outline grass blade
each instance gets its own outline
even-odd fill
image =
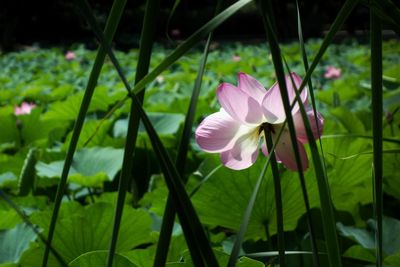
[[[259,176],[247,205],[245,212],[242,219],[242,222],[233,247],[231,253],[228,263],[228,267],[235,267],[236,263],[245,234],[248,226],[253,208],[260,188],[266,171],[271,159],[268,154],[267,159],[262,171]],[[278,142],[283,132],[285,125],[280,130],[277,136]],[[270,151],[274,151],[276,146],[277,142],[274,143]],[[286,125],[286,122],[283,124]]]
[[[371,34],[370,38],[371,46],[371,78],[372,100],[372,110],[373,118],[372,116],[373,140],[373,167],[372,171],[374,194],[374,209],[376,224],[376,266],[381,267],[383,263],[382,238],[382,225],[383,203],[383,197],[382,178],[383,174],[382,151],[382,119],[383,113],[382,100],[382,28],[380,20],[374,12],[370,9],[370,28]]]
[[[212,37],[212,32],[209,33],[199,67],[188,110],[185,120],[182,134],[175,163],[178,173],[184,178],[183,183],[186,183],[187,178],[185,177],[184,172],[189,145],[197,104],[198,99],[200,92],[202,80],[208,55],[209,48]],[[171,195],[169,194],[168,196],[159,237],[157,247],[155,259],[153,265],[154,267],[159,266],[164,266],[166,263],[169,245],[172,233],[175,217],[175,209]],[[216,9],[217,14],[221,8],[222,0],[219,0]]]
[[[164,174],[165,181],[173,199],[182,226],[192,257],[194,256],[193,252],[196,247],[200,248],[202,258],[197,260],[193,257],[193,261],[196,266],[218,266],[218,263],[205,234],[201,224],[183,184],[179,173],[173,164],[171,159],[168,154],[159,137],[146,114],[140,104],[140,103],[135,94],[132,94],[132,105],[140,116],[142,120],[153,146],[154,151],[157,156],[161,168]]]
[[[196,239],[195,231],[191,231],[190,227],[194,227],[190,224],[194,220],[187,220],[188,216],[181,218],[181,222],[184,229],[185,234],[187,239],[189,239],[188,245],[191,250],[191,253],[194,260],[200,264],[202,264],[203,260],[206,262],[211,262],[210,266],[215,266],[215,258],[209,245],[208,241],[204,242],[202,241],[206,240],[204,233],[203,234],[204,237],[203,240],[200,233],[200,239]],[[123,81],[127,81],[122,71],[120,71],[119,64],[113,53],[109,47],[105,44],[107,47],[107,51],[113,64],[116,66],[118,73]],[[132,114],[142,114],[139,116],[146,116],[148,122],[148,119],[141,107],[138,107],[133,104],[131,106]],[[98,38],[102,41],[104,41],[104,36],[103,38],[102,33],[97,31],[96,34]],[[134,101],[137,101],[137,103],[141,103],[141,100],[135,95],[131,95]],[[124,82],[125,85],[129,93],[131,91],[130,87],[128,83]],[[153,131],[155,134],[154,128],[152,128],[151,124],[147,124]],[[160,146],[165,150],[160,142],[158,145],[158,148]],[[160,162],[165,162],[165,160],[161,158]],[[140,109],[142,113],[137,112],[138,108]],[[201,228],[201,226],[197,217],[198,224]],[[169,166],[169,168],[173,168],[173,166]],[[207,251],[203,254],[202,251]],[[157,154],[161,157],[163,155]],[[97,27],[93,27],[94,30]],[[186,229],[190,229],[187,232]],[[182,223],[182,219],[184,222]]]
[[[131,103],[125,147],[122,168],[119,181],[117,202],[114,217],[114,221],[107,262],[107,266],[112,267],[121,221],[126,193],[128,191],[129,183],[132,179],[132,172],[135,146],[138,133],[140,118],[132,103]],[[135,79],[135,83],[144,77],[148,72],[151,56],[158,12],[160,1],[158,0],[148,0],[146,4],[146,8],[140,42],[140,47]],[[130,88],[123,74],[122,69],[117,62],[115,57],[111,49],[108,49],[110,55],[113,59],[114,65],[123,81],[129,93],[131,92]],[[140,106],[142,104],[145,92],[144,90],[137,95]],[[137,182],[133,180],[134,199],[137,201]]]
[[[302,192],[306,210],[307,222],[310,235],[311,246],[313,254],[312,253],[313,258],[313,262],[315,267],[319,267],[320,263],[318,255],[318,248],[316,240],[315,234],[310,208],[307,191],[305,180],[303,175],[300,175],[300,180]],[[302,55],[305,72],[307,72],[309,67],[308,62],[307,56],[304,43],[300,12],[298,2],[297,0],[296,1],[297,17],[299,42]],[[314,94],[313,89],[312,81],[313,80],[309,79],[308,86],[311,98],[312,105],[313,107],[315,120],[317,120],[317,113]],[[320,145],[321,154],[323,155],[322,143],[320,139],[319,143]],[[319,126],[319,122],[316,122],[318,133],[320,132]],[[289,73],[291,73],[286,62],[285,62]]]
[[[278,244],[279,266],[286,267],[285,260],[285,247],[284,232],[283,211],[281,191],[280,178],[276,157],[273,148],[273,142],[272,138],[271,129],[269,129],[268,125],[264,125],[263,129],[265,137],[268,150],[270,154],[272,175],[273,177],[274,183],[275,203],[276,207],[277,225]]]
[[[203,26],[181,44],[170,54],[157,66],[147,75],[139,82],[137,83],[133,89],[133,93],[137,93],[143,89],[148,83],[152,81],[163,71],[170,66],[184,54],[195,45],[204,38],[212,31],[216,28],[227,19],[237,12],[239,10],[246,5],[252,1],[250,0],[240,0],[227,8],[212,19]]]
[[[103,65],[106,53],[104,47],[100,46],[88,81],[77,119],[75,123],[71,140],[68,149],[61,176],[58,186],[55,199],[54,207],[52,215],[47,239],[49,245],[46,246],[42,262],[42,267],[46,267],[47,265],[50,247],[55,229],[62,198],[64,193],[71,164],[72,164],[73,157],[83,125],[86,114],[102,67]],[[116,0],[113,4],[105,29],[105,35],[107,40],[111,43],[122,14],[126,1],[127,0]]]
[[[323,217],[323,227],[326,240],[329,264],[334,267],[341,266],[341,260],[340,253],[336,231],[332,200],[331,201],[329,186],[321,157],[319,155],[318,149],[314,140],[304,107],[300,101],[298,101],[308,137],[314,163],[321,204],[321,210]],[[356,2],[348,1],[343,6],[322,45],[318,53],[316,58],[313,62],[302,83],[300,90],[304,88],[312,72],[315,68],[318,62],[329,45],[334,35],[347,17],[350,12],[354,7]],[[271,51],[276,51],[276,55],[272,54],[273,59],[278,80],[280,87],[284,84],[282,64],[277,43],[274,39],[276,39],[271,28],[271,24],[266,17],[267,34],[270,40]],[[289,113],[290,109],[287,108],[288,100],[281,91],[281,93],[292,141],[294,140],[293,135],[295,134],[291,125],[291,118]],[[297,99],[299,99],[297,91],[296,90]],[[265,7],[263,9],[268,12]]]
[[[315,69],[329,46],[332,42],[334,37],[354,8],[358,4],[359,0],[346,0],[332,24],[319,49],[303,79],[302,85],[298,88],[300,94],[305,87],[310,79],[312,74]],[[293,107],[296,101],[294,101],[290,107]]]

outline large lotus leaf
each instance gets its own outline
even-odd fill
[[[121,252],[120,254],[128,258],[132,262],[138,266],[143,267],[149,267],[153,266],[156,250],[156,245],[152,245],[144,249],[137,249],[125,252]],[[167,262],[174,262],[179,261],[182,257],[183,253],[188,250],[185,239],[184,235],[181,234],[177,236],[175,235],[172,236],[170,244],[168,250],[168,255]],[[158,232],[153,232],[153,236],[158,235]],[[158,240],[159,236],[154,239]]]
[[[0,123],[1,127],[0,136],[0,149],[2,149],[2,147],[5,147],[7,143],[16,145],[14,144],[17,142],[18,138],[18,133],[16,119],[11,115],[7,115],[5,114],[0,116]]]
[[[171,135],[176,134],[180,126],[183,122],[185,118],[184,114],[176,113],[163,113],[149,112],[148,114],[149,118],[158,134],[163,135]],[[128,119],[119,119],[114,125],[113,133],[114,137],[126,137],[128,123]],[[144,127],[141,123],[139,130],[142,134],[146,132]]]
[[[371,227],[368,229],[364,229],[358,228],[351,226],[345,226],[339,222],[337,225],[339,231],[342,235],[351,239],[363,247],[367,249],[375,249],[375,221],[369,219],[368,223]],[[388,217],[383,217],[383,232],[382,236],[383,242],[383,248],[384,252],[390,255],[393,255],[400,252],[400,236],[396,233],[400,233],[400,221],[396,219]]]
[[[57,120],[51,121],[46,121],[41,118],[41,108],[34,108],[30,114],[23,115],[19,116],[20,123],[21,129],[21,135],[22,139],[25,144],[29,144],[35,141],[43,140],[43,142],[47,142],[48,136],[50,131],[55,128],[63,125]]]
[[[374,249],[367,249],[360,245],[354,245],[347,249],[343,255],[344,257],[349,258],[361,260],[366,261],[371,263],[371,264],[375,262],[376,258],[375,257],[375,253]]]
[[[112,180],[120,169],[122,164],[123,154],[123,150],[107,147],[103,148],[97,147],[91,148],[84,148],[76,152],[71,168],[69,176],[69,181],[85,186],[101,186],[102,182],[108,180]],[[56,161],[48,164],[41,162],[37,162],[36,169],[38,176],[47,178],[60,177],[63,167],[64,161]]]
[[[70,209],[64,209],[63,214],[58,220],[53,242],[54,247],[67,263],[69,263],[84,254],[88,252],[100,250],[107,250],[110,243],[114,214],[114,206],[108,203],[97,203],[87,207],[82,207]],[[120,232],[116,249],[119,252],[127,251],[139,245],[152,241],[150,234],[152,221],[149,215],[146,211],[125,206],[120,228]],[[47,233],[51,216],[50,210],[32,215],[32,221],[39,226]],[[40,249],[36,248],[36,254],[42,254],[38,252],[44,249],[41,244]]]
[[[108,251],[92,251],[87,253],[83,254],[68,264],[68,266],[73,267],[91,267],[106,266],[107,263]],[[137,265],[133,264],[130,260],[122,255],[118,254],[114,254],[113,267],[137,267]]]
[[[371,151],[371,147],[368,141],[363,139],[347,138],[323,138],[323,146],[327,168],[330,186],[335,207],[340,210],[349,211],[356,215],[359,203],[364,204],[372,202],[371,170],[372,154],[367,154],[359,155],[360,153]]]
[[[392,267],[396,267],[400,266],[400,253],[397,253],[397,254],[386,257],[384,261],[385,266]]]
[[[43,118],[46,120],[66,121],[70,121],[74,120],[78,116],[79,108],[82,102],[83,92],[80,92],[73,95],[69,96],[66,100],[57,102],[53,102],[50,106],[49,110],[44,114]],[[121,97],[116,94],[110,94],[108,88],[103,86],[97,86],[89,107],[89,112],[96,111],[108,111],[110,105],[111,105]]]
[[[14,227],[19,223],[22,221],[22,220],[15,210],[11,209],[5,209],[7,210],[0,209],[0,219],[1,217],[0,224],[0,230],[13,228]]]
[[[256,182],[264,164],[266,158],[260,157],[256,163],[250,168],[240,171],[236,171],[223,167],[213,174],[211,178],[199,189],[192,199],[203,223],[215,226],[216,225],[237,230],[241,224],[243,215],[246,208]],[[269,234],[272,235],[277,232],[276,225],[276,215],[273,180],[270,173],[267,172],[259,192],[248,227],[246,237],[248,239],[255,239],[266,238],[266,225],[268,225]],[[286,170],[281,177],[283,212],[285,230],[288,231],[295,229],[299,218],[304,214],[305,210],[299,179],[295,174]],[[311,205],[315,206],[317,202],[317,194],[316,190],[315,179],[307,179],[308,192]],[[219,165],[218,158],[213,166]]]
[[[389,194],[394,197],[398,199],[400,199],[400,174],[399,170],[400,162],[400,154],[398,153],[394,154],[390,153],[392,154],[383,154],[383,166],[384,170],[383,174],[384,182],[384,189],[385,193]],[[390,145],[385,144],[384,149],[398,149],[398,146]]]
[[[36,235],[30,227],[25,224],[18,224],[15,228],[7,230],[0,230],[0,264],[7,263],[17,263],[21,255],[24,251],[28,249],[29,243],[35,239]]]
[[[88,119],[83,126],[77,146],[78,148],[99,146],[103,145],[103,143],[106,137],[111,124],[111,122],[107,120],[105,121]],[[67,136],[66,140],[63,146],[64,149],[67,150],[72,136],[72,131]]]
[[[330,113],[335,116],[346,129],[351,133],[357,134],[362,134],[365,132],[365,128],[363,124],[359,118],[348,109],[344,107],[338,107],[330,109]]]

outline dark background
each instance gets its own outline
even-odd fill
[[[39,1],[25,0],[2,0],[0,11],[0,22],[1,46],[3,51],[9,51],[17,49],[22,46],[36,44],[44,47],[58,45],[67,47],[74,43],[85,43],[90,48],[95,46],[94,37],[73,1],[59,0],[43,0]],[[171,18],[168,29],[166,26],[174,0],[161,0],[161,8],[159,16],[156,41],[168,43],[167,33],[174,39],[183,39],[194,32],[213,16],[216,0],[182,0],[178,8]],[[252,41],[266,37],[258,10],[252,2],[241,10],[219,27],[214,37],[219,40],[229,40]],[[316,37],[321,37],[333,21],[344,1],[332,0],[304,0],[299,2],[302,19],[303,30],[305,38]],[[115,38],[115,46],[120,49],[137,48],[145,6],[145,0],[130,0],[127,4],[122,20]],[[273,0],[279,36],[280,41],[289,41],[297,37],[297,24],[295,0],[285,1]],[[365,35],[368,28],[369,20],[368,8],[360,4],[353,12],[344,26],[342,34],[352,36]],[[99,22],[104,26],[107,16],[112,4],[112,0],[91,0],[89,1]],[[225,1],[226,7],[236,1]]]

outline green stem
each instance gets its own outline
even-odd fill
[[[376,221],[376,266],[381,267],[383,262],[382,239],[382,223],[383,203],[382,174],[383,176],[382,155],[382,115],[383,117],[382,105],[382,28],[380,20],[374,12],[373,10],[370,10],[371,44],[371,77],[372,99],[372,112],[373,116],[372,120],[373,130],[373,172],[374,194],[374,210]]]
[[[68,148],[59,184],[57,189],[55,201],[47,238],[48,242],[45,249],[42,261],[42,267],[47,267],[50,248],[54,234],[58,215],[65,189],[69,172],[72,162],[74,153],[76,150],[79,138],[84,122],[94,90],[96,86],[99,75],[105,59],[106,53],[104,46],[100,45],[89,79],[81,105],[77,119],[75,123],[73,132],[70,144]],[[111,43],[122,14],[126,1],[127,0],[116,0],[113,5],[105,28],[105,35],[110,44]]]
[[[122,216],[126,194],[126,193],[132,180],[133,192],[138,192],[138,182],[132,178],[132,173],[134,154],[139,127],[140,117],[136,110],[135,104],[131,102],[128,125],[128,129],[125,146],[124,155],[118,190],[118,197],[114,217],[114,221],[107,262],[107,267],[112,267],[114,256],[116,249]],[[141,35],[140,50],[137,65],[137,69],[135,79],[135,83],[141,80],[148,72],[150,62],[157,15],[159,8],[159,0],[148,0],[146,4],[146,8],[142,31]],[[136,95],[140,105],[142,105],[145,92],[144,90]],[[138,198],[138,196],[134,194],[134,200]],[[134,204],[135,206],[137,201],[136,200]]]
[[[277,221],[278,248],[279,256],[279,263],[280,267],[286,267],[285,260],[285,249],[284,234],[283,211],[282,200],[280,179],[279,172],[276,159],[275,152],[273,149],[273,143],[271,131],[266,124],[265,126],[264,124],[263,129],[265,136],[267,147],[270,154],[271,162],[271,169],[273,177],[274,183],[275,200]]]

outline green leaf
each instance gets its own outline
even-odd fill
[[[363,124],[357,116],[352,112],[348,109],[344,107],[339,107],[331,109],[330,108],[330,113],[332,113],[344,126],[348,131],[349,133],[360,134],[366,133],[365,132],[365,128]]]
[[[392,255],[390,256],[385,258],[384,261],[385,266],[391,267],[395,267],[400,266],[400,253],[396,253],[398,254]]]
[[[36,156],[36,148],[31,148],[33,149],[30,149],[24,162],[24,164],[21,170],[21,175],[20,173],[18,188],[19,186],[19,195],[26,196],[33,188],[34,181],[35,175],[35,165],[37,161]]]
[[[105,265],[107,261],[108,252],[109,251],[106,250],[102,251],[93,251],[83,254],[71,262],[70,262],[68,266],[73,267],[92,267],[105,266]],[[130,260],[122,255],[118,253],[114,255],[113,263],[113,267],[137,267],[137,265],[133,264]]]
[[[87,119],[83,127],[80,138],[78,142],[78,148],[88,147],[99,146],[103,145],[108,135],[108,133],[111,123],[109,120],[102,121],[98,120]],[[69,144],[72,137],[72,131],[67,136],[63,148],[67,148]]]
[[[76,206],[71,209],[65,210],[63,204],[58,222],[58,229],[55,233],[52,245],[63,257],[67,262],[71,262],[85,253],[98,250],[107,250],[110,241],[111,231],[110,225],[112,225],[113,219],[113,205],[109,203],[97,203],[87,207]],[[150,233],[152,220],[146,211],[125,206],[121,224],[121,231],[117,245],[117,252],[127,251],[137,246],[151,241]],[[34,213],[31,220],[45,230],[49,227],[50,212]]]
[[[340,159],[342,157],[359,154],[360,152],[370,151],[370,142],[363,139],[347,138],[323,138],[322,141],[326,157],[325,157],[327,168],[328,176],[333,178],[329,180],[332,191],[332,198],[336,209],[348,211],[352,213],[356,220],[359,215],[358,207],[360,203],[365,204],[373,202],[371,193],[372,187],[370,181],[370,167],[372,156],[368,154],[356,156],[356,157],[344,160]]]
[[[366,261],[372,263],[374,263],[376,259],[375,257],[374,250],[372,249],[367,249],[362,246],[358,245],[353,245],[355,246],[352,246],[344,252],[343,256],[346,257],[350,258],[355,259]]]
[[[18,134],[17,125],[15,117],[11,116],[12,115],[5,116],[1,115],[0,118],[0,124],[2,128],[0,132],[0,150],[6,143],[10,143],[15,145],[15,143],[18,139]]]
[[[342,235],[349,238],[353,240],[364,248],[369,249],[375,249],[375,230],[376,226],[374,220],[369,220],[368,223],[369,228],[367,230],[350,226],[345,226],[339,222],[337,225],[338,229]],[[400,252],[400,237],[393,233],[398,233],[400,230],[400,221],[396,219],[388,217],[383,217],[383,231],[382,235],[383,243],[383,251],[390,255],[394,255]]]
[[[21,124],[21,137],[25,144],[30,144],[36,141],[41,141],[39,140],[47,141],[49,133],[52,129],[56,128],[62,124],[58,120],[50,121],[46,121],[41,118],[41,108],[34,108],[30,114],[22,115],[18,118]]]
[[[0,231],[0,264],[5,263],[17,263],[22,253],[29,247],[29,243],[35,239],[36,235],[30,227],[25,224],[18,224],[15,228],[7,230]]]
[[[184,114],[174,113],[167,113],[149,112],[147,114],[155,129],[159,135],[175,135],[178,131],[185,118]],[[128,119],[120,119],[115,122],[113,129],[113,136],[118,138],[119,137],[126,137],[128,126]],[[142,123],[141,125],[140,123],[139,132],[145,133],[145,129]]]
[[[123,150],[107,147],[103,148],[99,147],[95,147],[91,148],[85,148],[78,151],[75,156],[72,164],[69,177],[70,181],[85,186],[101,186],[102,182],[108,180],[112,180],[120,169],[122,164]],[[47,164],[43,162],[39,161],[36,166],[37,175],[41,177],[51,178],[56,177],[60,177],[63,167],[64,161],[57,161]]]
[[[370,249],[374,249],[375,245],[374,235],[371,233],[366,231],[366,230],[350,226],[344,226],[341,222],[337,223],[337,227],[339,231],[343,236],[348,237],[354,240],[364,248]]]
[[[220,226],[235,230],[239,229],[242,220],[242,216],[247,206],[247,202],[253,192],[253,188],[260,173],[264,165],[262,160],[258,160],[251,168],[240,171],[235,171],[222,167],[204,184],[192,198],[195,206],[203,223],[213,226]],[[268,171],[261,187],[255,203],[246,234],[246,239],[267,239],[265,225],[267,224],[270,235],[277,233],[275,204],[274,200],[273,179]],[[301,200],[302,196],[298,179],[294,178],[295,173],[287,171],[281,175],[283,214],[285,225],[285,230],[290,231],[296,228],[298,219],[303,215],[305,211],[304,205]],[[315,206],[318,196],[316,190],[315,179],[306,179],[308,183],[308,189],[311,206]],[[216,167],[220,162],[215,162]]]

